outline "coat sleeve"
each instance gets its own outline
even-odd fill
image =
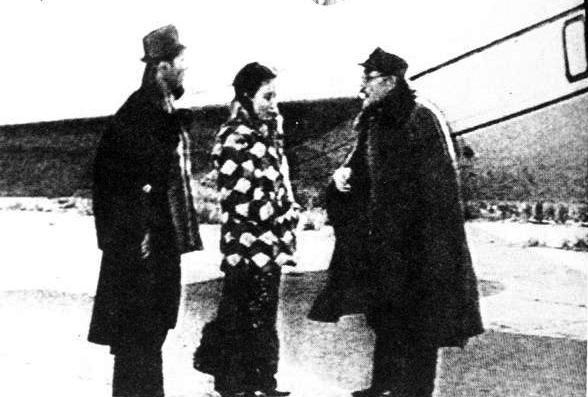
[[[217,174],[217,186],[221,196],[221,204],[223,213],[234,219],[248,220],[249,216],[250,196],[254,188],[253,184],[254,180],[254,166],[248,152],[250,148],[250,140],[239,132],[239,127],[227,126],[229,127],[222,127],[217,137],[212,153],[212,158]]]
[[[363,130],[358,133],[356,141],[354,146],[351,152],[347,156],[342,166],[351,168],[352,170],[359,167],[363,163],[364,159],[363,158],[365,154],[362,150],[366,143],[367,133]]]
[[[152,134],[148,130],[149,126],[138,124],[132,124],[127,120],[114,120],[108,132],[103,139],[102,145],[101,162],[96,164],[109,177],[116,177],[117,181],[111,180],[112,184],[118,186],[121,190],[140,189],[147,184],[157,184],[153,179],[157,176],[158,157],[154,150],[156,145],[152,138]]]
[[[369,185],[365,160],[365,148],[367,136],[366,131],[359,131],[356,142],[352,150],[347,156],[341,167],[349,167],[351,171],[349,182],[352,189],[348,192],[341,192],[337,190],[332,179],[326,189],[326,206],[330,222],[334,225],[343,225],[355,223],[366,223],[366,205],[368,201],[369,189]]]
[[[131,249],[139,249],[146,236],[145,233],[152,215],[150,195],[156,194],[156,190],[164,184],[160,180],[167,175],[168,170],[162,168],[163,161],[158,152],[154,150],[153,142],[146,137],[140,137],[136,134],[141,128],[134,128],[126,123],[122,123],[115,120],[103,137],[98,149],[94,166],[94,210],[99,247],[103,249],[109,247]]]
[[[292,204],[296,204],[296,202],[293,189],[292,184],[290,177],[290,170],[288,161],[286,156],[284,152],[280,169],[284,179],[284,183],[287,191],[287,195],[288,199]]]
[[[143,204],[141,198],[138,177],[138,167],[128,165],[132,154],[127,147],[129,139],[121,137],[124,131],[120,131],[121,126],[114,120],[101,139],[94,162],[93,205],[99,249],[136,249],[138,253],[142,238],[140,234],[141,226],[139,222],[141,212],[139,207]]]

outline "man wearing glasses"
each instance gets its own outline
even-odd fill
[[[468,339],[483,332],[476,281],[464,229],[464,221],[457,174],[447,127],[436,112],[417,101],[404,76],[409,65],[401,58],[377,48],[362,65],[364,70],[361,94],[363,105],[354,126],[358,133],[356,145],[345,164],[335,172],[327,194],[329,217],[335,228],[337,242],[329,270],[331,274],[328,285],[315,302],[309,317],[319,321],[337,321],[341,315],[364,312],[376,335],[371,388],[354,392],[353,397],[418,397],[431,396],[434,388],[439,348],[453,346],[465,347]],[[368,302],[362,310],[349,311],[344,299],[351,296],[356,301]]]

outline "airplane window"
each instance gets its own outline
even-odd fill
[[[569,81],[573,82],[588,76],[588,67],[584,16],[580,15],[567,21],[564,26],[563,36],[564,42],[564,52],[566,67],[566,75]]]

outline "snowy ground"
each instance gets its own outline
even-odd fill
[[[44,212],[0,210],[0,298],[0,371],[3,375],[3,389],[9,391],[6,396],[110,396],[111,358],[106,348],[85,343],[92,298],[96,285],[100,255],[95,245],[93,219],[74,212]],[[559,250],[550,248],[524,248],[530,237],[556,241],[587,232],[579,227],[474,222],[466,225],[478,278],[500,284],[500,292],[482,299],[481,303],[485,325],[488,329],[510,333],[545,336],[585,341],[587,332],[586,297],[588,253]],[[191,369],[191,352],[181,334],[172,331],[165,346],[166,386],[169,396],[204,395],[195,385],[209,385],[211,379]],[[219,277],[218,226],[203,225],[202,230],[206,251],[184,255],[182,265],[182,279],[184,285]],[[300,238],[299,267],[289,271],[304,272],[326,268],[333,246],[332,230],[328,227],[318,231],[303,232]],[[303,395],[346,395],[349,391],[302,368],[287,360],[281,360],[282,383]]]

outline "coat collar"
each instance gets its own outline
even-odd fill
[[[250,114],[239,102],[235,100],[230,104],[230,116],[227,122],[228,125],[244,125],[250,128],[253,134],[265,139],[269,138],[272,139],[283,139],[282,122],[282,117],[280,114],[274,119],[270,121],[264,121],[255,116]]]
[[[361,111],[356,120],[355,125],[358,130],[368,128],[372,125],[376,124],[388,128],[400,128],[404,126],[409,119],[416,105],[414,92],[407,87],[399,87],[391,92],[384,98],[380,101],[371,105]]]
[[[155,110],[164,113],[171,114],[175,111],[173,104],[174,101],[173,96],[171,93],[166,94],[161,91],[161,89],[154,85],[143,85],[138,89],[138,94],[141,99],[147,106],[151,107]]]

